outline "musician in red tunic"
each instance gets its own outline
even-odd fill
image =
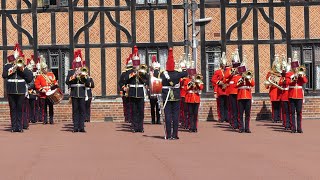
[[[291,132],[294,133],[298,132],[299,133],[303,133],[302,128],[301,122],[302,120],[302,110],[304,95],[303,85],[308,82],[308,80],[305,74],[305,70],[306,70],[304,66],[299,66],[299,62],[297,58],[297,52],[294,52],[294,56],[292,61],[291,64],[292,72],[290,72],[286,75],[290,78],[289,85],[289,101],[290,105],[291,121],[292,126],[291,128]]]
[[[238,76],[236,80],[238,89],[238,93],[237,98],[238,102],[239,120],[239,133],[244,133],[242,132],[251,133],[250,126],[249,127],[250,121],[251,106],[252,100],[252,96],[251,89],[255,84],[254,80],[253,79],[253,73],[250,71],[246,69],[245,65],[242,65],[238,67],[238,71],[241,76]],[[245,119],[242,118],[245,113]]]
[[[193,73],[195,74],[189,74],[189,78],[186,78],[185,81],[186,84],[185,89],[186,90],[185,101],[187,105],[190,122],[190,127],[189,131],[192,132],[197,132],[198,128],[197,129],[198,116],[198,112],[200,104],[200,93],[203,88],[202,75]],[[195,68],[193,72],[197,72],[195,70]]]
[[[272,68],[268,73],[266,77],[266,81],[265,83],[266,89],[269,89],[269,95],[272,107],[272,121],[275,123],[280,122],[281,118],[281,104],[280,100],[281,96],[281,90],[279,85],[278,87],[280,76],[281,78],[281,64],[279,60],[279,56],[275,54],[275,58],[272,65]]]
[[[225,55],[225,53],[223,52],[220,63],[220,69],[216,70],[211,80],[213,87],[216,87],[217,97],[217,98],[219,102],[219,106],[220,118],[220,122],[224,122],[224,121],[228,122],[228,111],[227,107],[228,107],[227,97],[226,90],[227,84],[224,83],[225,73],[227,65]]]
[[[291,64],[290,66],[291,60],[291,58],[288,58],[289,63],[287,63],[286,59],[282,59],[282,66],[281,64],[282,70],[281,77],[279,82],[279,86],[282,87],[281,94],[281,99],[280,97],[281,103],[281,110],[283,125],[285,128],[285,130],[287,130],[291,129],[290,117],[289,106],[289,83],[290,79],[287,74],[288,74],[291,69]]]
[[[239,62],[239,58],[236,57],[234,53],[233,52],[232,59],[232,68],[230,67],[227,68],[225,75],[224,83],[228,85],[226,89],[226,93],[228,96],[228,103],[229,101],[228,111],[230,114],[230,124],[234,130],[239,128],[238,121],[238,113],[237,94],[238,94],[237,81],[236,81],[239,75],[237,71],[237,67],[239,67],[241,63]]]
[[[41,74],[36,77],[35,82],[35,87],[40,93],[40,105],[42,112],[42,118],[43,124],[47,124],[48,122],[47,108],[49,107],[49,123],[52,124],[54,123],[53,118],[54,115],[53,104],[47,97],[46,94],[47,92],[56,88],[58,84],[54,74],[52,72],[48,72],[48,68],[44,58],[42,57],[40,61]]]

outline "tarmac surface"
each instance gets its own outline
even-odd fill
[[[315,120],[303,121],[304,134],[292,134],[288,131],[284,132],[280,124],[275,124],[267,121],[251,122],[251,134],[240,134],[232,130],[226,123],[204,122],[199,123],[198,133],[190,133],[185,130],[179,132],[180,140],[163,140],[163,125],[157,125],[145,124],[145,133],[133,133],[129,131],[129,125],[125,123],[90,123],[86,124],[87,133],[71,133],[72,125],[67,123],[58,123],[53,125],[31,124],[30,129],[22,133],[10,133],[8,123],[0,123],[0,180],[107,180],[111,179],[156,180],[172,179],[177,180],[214,180],[232,180],[247,179],[251,180],[290,179],[320,179],[320,121]]]

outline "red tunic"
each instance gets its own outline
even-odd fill
[[[289,84],[290,78],[286,75],[288,74],[287,72],[285,77],[281,77],[279,83],[279,85],[284,89],[282,90],[281,91],[281,96],[280,100],[283,101],[288,101],[289,95],[288,97],[289,93],[288,94],[289,90]]]
[[[238,74],[232,75],[231,72],[232,68],[228,67],[226,70],[225,74],[224,83],[228,84],[227,88],[226,89],[226,93],[227,95],[232,94],[237,94],[238,92],[236,79],[237,79]]]
[[[251,89],[255,84],[254,80],[253,79],[249,80],[244,80],[244,82],[240,83],[241,76],[237,76],[236,83],[237,81],[238,93],[237,98],[238,100],[243,99],[252,99],[252,96]]]
[[[286,75],[290,78],[289,83],[289,98],[296,99],[303,99],[304,97],[303,84],[304,84],[308,82],[308,80],[306,76],[298,77],[299,78],[295,81],[292,80],[292,78],[294,75],[294,73],[292,72],[290,72]]]
[[[186,78],[185,81],[186,85],[185,87],[186,91],[185,102],[188,103],[200,103],[200,92],[203,88],[203,83],[201,83],[198,85],[192,86],[188,86],[188,84],[191,80],[190,78]]]
[[[185,85],[186,86],[187,86],[186,82],[185,84],[186,78],[181,78],[180,81],[180,97],[185,97],[186,93]]]
[[[224,81],[224,78],[225,74],[223,69],[219,69],[215,71],[213,76],[211,80],[213,87],[216,87],[217,89],[217,94],[218,96],[223,95],[227,95],[226,93],[226,89],[223,89],[222,85]]]
[[[54,74],[51,72],[47,72],[47,74],[41,74],[36,77],[35,82],[35,86],[36,90],[40,91],[45,90],[46,92],[49,91],[52,85],[57,85],[57,81]],[[46,94],[42,92],[41,94],[40,92],[40,98],[46,98]],[[45,78],[46,77],[48,78]]]
[[[270,86],[266,88],[269,89],[269,93],[270,101],[280,101],[281,97],[281,90],[273,85]],[[271,71],[270,73],[269,71],[266,77],[266,80],[268,80],[268,79],[271,75]]]

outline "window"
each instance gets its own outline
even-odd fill
[[[211,81],[213,74],[215,70],[219,69],[219,62],[221,55],[221,47],[219,46],[215,46],[217,47],[206,47],[206,80],[205,84],[206,88],[206,92],[213,92],[213,87]]]
[[[140,48],[139,46],[139,53],[138,51],[140,58],[140,63],[143,64],[148,64],[146,65],[151,66],[152,62],[152,56],[156,55],[157,60],[160,64],[160,69],[163,70],[165,69],[165,65],[167,60],[168,55],[168,51],[167,48]]]
[[[136,4],[141,5],[151,5],[162,4],[166,4],[167,2],[167,0],[136,0]]]
[[[305,44],[301,45],[294,45],[292,48],[292,56],[294,51],[298,51],[298,59],[300,62],[300,64],[305,66],[306,68],[306,74],[308,78],[308,82],[305,86],[306,91],[307,90],[320,90],[320,44]]]
[[[47,7],[47,8],[51,6],[68,6],[68,0],[38,0],[38,7]]]

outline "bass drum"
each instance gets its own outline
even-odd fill
[[[60,88],[55,88],[57,89],[51,90],[47,92],[46,93],[47,98],[49,99],[51,103],[56,104],[60,103],[63,98],[63,94]]]
[[[149,85],[150,87],[150,95],[152,96],[161,95],[162,91],[162,79],[154,77],[152,77],[151,76]]]

